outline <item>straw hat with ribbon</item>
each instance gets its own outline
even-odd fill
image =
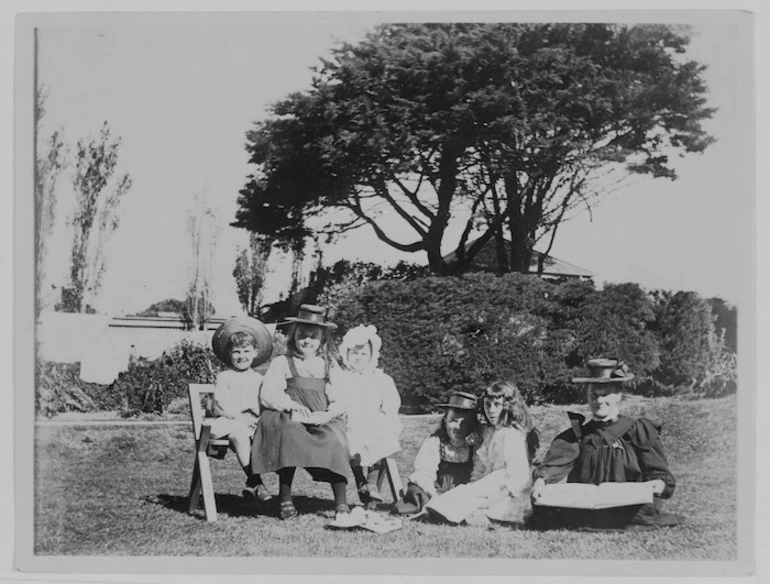
[[[464,392],[456,391],[451,393],[448,402],[444,404],[438,404],[438,407],[475,411],[477,407],[477,403],[478,399],[475,395]]]
[[[212,338],[212,348],[217,357],[224,363],[230,366],[231,362],[228,344],[231,336],[236,332],[246,332],[254,338],[256,347],[256,356],[251,367],[256,367],[266,362],[271,356],[273,349],[272,336],[264,324],[260,321],[251,317],[241,316],[229,320],[222,324],[215,332]]]
[[[297,317],[287,317],[285,321],[279,324],[297,323],[314,325],[330,329],[336,329],[338,325],[327,320],[327,309],[319,305],[302,304],[299,308]]]
[[[589,360],[586,364],[590,376],[573,378],[572,383],[584,383],[605,384],[620,383],[632,380],[635,376],[630,372],[628,367],[625,363],[615,359],[600,358]]]

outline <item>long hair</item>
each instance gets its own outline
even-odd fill
[[[522,431],[526,437],[528,460],[532,463],[540,443],[539,432],[535,426],[522,395],[517,386],[511,381],[499,381],[486,388],[482,397],[479,401],[480,417],[483,424],[490,424],[484,411],[484,400],[488,398],[493,399],[503,396],[503,410],[501,414],[501,425],[507,427],[514,427]]]
[[[292,357],[302,358],[303,354],[298,348],[296,342],[297,333],[300,327],[312,327],[320,329],[321,335],[318,356],[323,358],[328,368],[333,362],[338,365],[338,353],[334,344],[331,340],[331,333],[328,327],[323,327],[316,325],[301,323],[293,323],[289,329],[287,344],[287,354]]]

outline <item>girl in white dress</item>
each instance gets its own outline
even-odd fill
[[[378,362],[382,341],[373,325],[359,325],[346,333],[339,348],[341,358],[345,368],[339,379],[340,394],[347,406],[348,419],[347,434],[351,458],[351,466],[356,482],[361,502],[365,504],[382,501],[376,485],[383,459],[399,451],[400,422],[397,416],[401,401],[393,379],[378,367]]]

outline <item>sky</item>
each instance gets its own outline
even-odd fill
[[[395,18],[384,13],[297,13],[181,15],[149,18],[114,14],[95,19],[59,19],[39,28],[39,82],[49,92],[41,131],[62,130],[68,144],[97,133],[104,120],[122,140],[119,168],[130,173],[134,185],[124,200],[120,224],[107,249],[107,269],[97,307],[105,313],[131,313],[165,298],[184,298],[188,280],[189,241],[184,217],[196,191],[204,194],[215,209],[222,229],[213,278],[213,301],[219,315],[239,313],[232,272],[237,246],[246,244],[247,231],[232,228],[238,192],[251,172],[245,149],[245,133],[255,121],[265,118],[267,106],[291,92],[308,89],[312,71],[338,39],[355,42],[377,23]],[[750,55],[741,53],[743,30],[736,16],[706,19],[693,12],[685,20],[694,25],[689,56],[708,67],[704,74],[709,91],[709,105],[719,110],[703,127],[718,140],[701,155],[689,155],[674,162],[679,180],[638,178],[594,208],[561,225],[551,255],[594,272],[596,283],[634,281],[649,289],[692,290],[739,304],[752,285],[753,168]],[[394,263],[401,259],[425,264],[424,254],[400,254],[377,239],[368,227],[323,250],[325,264],[344,258]],[[73,201],[66,176],[57,189],[58,226],[52,236],[46,272],[52,282],[65,282],[70,236],[64,221]],[[266,300],[274,300],[289,287],[285,263],[274,265]]]

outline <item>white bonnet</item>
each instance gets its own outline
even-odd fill
[[[372,368],[377,367],[382,343],[382,339],[377,333],[376,327],[372,325],[359,325],[346,332],[339,347],[340,355],[345,366],[349,368],[348,357],[348,353],[351,348],[370,343],[372,350],[372,356],[370,364]]]

